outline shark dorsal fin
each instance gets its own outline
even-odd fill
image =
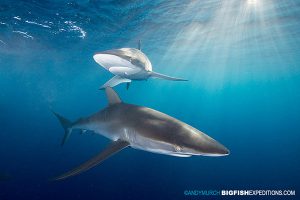
[[[138,48],[141,52],[141,40],[139,40],[138,43]]]
[[[118,95],[112,88],[108,87],[106,88],[105,89],[109,105],[117,104],[122,102]]]

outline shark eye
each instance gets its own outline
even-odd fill
[[[176,152],[180,152],[182,149],[180,146],[176,145],[175,144],[174,148]]]

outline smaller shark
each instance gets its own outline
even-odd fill
[[[91,131],[104,136],[113,141],[108,147],[93,158],[78,167],[53,179],[60,180],[83,172],[95,166],[114,154],[129,146],[133,148],[150,152],[180,157],[189,157],[193,155],[200,156],[200,155],[209,156],[223,156],[229,154],[229,150],[217,141],[193,127],[183,122],[156,110],[146,107],[123,103],[115,91],[112,88],[108,87],[105,89],[108,100],[108,106],[102,110],[86,118],[81,118],[75,122],[71,122],[57,113],[54,113],[61,123],[65,131],[65,134],[62,142],[62,146],[71,134],[72,130]]]
[[[109,50],[96,53],[93,57],[96,63],[97,63],[110,72],[116,75],[99,88],[103,89],[107,87],[113,87],[121,83],[127,83],[127,88],[128,90],[131,80],[146,80],[151,77],[154,78],[159,78],[167,80],[178,81],[187,81],[187,80],[179,78],[169,76],[165,75],[152,71],[152,65],[150,61],[146,55],[141,51],[141,42],[139,41],[138,49],[134,48],[125,48]]]

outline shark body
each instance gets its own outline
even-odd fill
[[[73,130],[78,129],[84,131],[88,130],[104,136],[113,141],[106,149],[90,160],[76,168],[62,175],[55,178],[55,180],[63,179],[80,173],[98,164],[110,156],[124,148],[129,146],[136,149],[173,156],[184,157],[189,157],[193,155],[219,156],[228,155],[230,151],[221,144],[207,135],[193,127],[181,121],[163,113],[147,107],[133,105],[122,102],[117,94],[111,87],[105,89],[108,99],[109,105],[102,110],[86,118],[82,118],[73,123],[56,113],[54,113],[58,118],[62,124],[65,130],[65,136],[62,143],[63,145]]]
[[[149,78],[158,78],[167,80],[178,81],[187,81],[184,79],[178,78],[165,75],[152,71],[152,65],[150,61],[146,55],[142,52],[140,46],[139,42],[139,49],[133,48],[126,48],[116,49],[99,52],[94,54],[93,59],[101,66],[110,72],[115,75],[115,76],[108,81],[103,85],[102,85],[100,89],[103,89],[107,87],[113,87],[121,83],[127,83],[127,89],[129,88],[129,84],[134,80],[146,80]]]

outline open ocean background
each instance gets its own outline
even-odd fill
[[[300,8],[300,2],[295,0],[256,0],[150,1],[110,1],[82,0],[75,1],[0,0],[0,172],[5,178],[0,181],[0,200],[21,199],[35,200],[40,199],[125,199],[209,199],[213,197],[184,197],[184,190],[257,189],[291,189],[300,192]],[[93,61],[94,52],[123,47],[137,47],[138,39],[142,39],[142,51],[149,57],[155,71],[169,75],[186,78],[189,82],[174,82],[154,79],[133,83],[127,92],[125,83],[115,88],[124,102],[147,106],[166,113],[192,125],[220,142],[230,149],[231,155],[224,157],[202,157],[180,158],[149,153],[128,148],[107,160],[100,165],[82,174],[62,181],[52,182],[48,180],[78,165],[92,157],[110,142],[102,136],[87,134],[73,134],[63,148],[60,144],[64,130],[49,108],[72,120],[91,114],[105,107],[107,102],[103,91],[97,89],[113,76]]]

